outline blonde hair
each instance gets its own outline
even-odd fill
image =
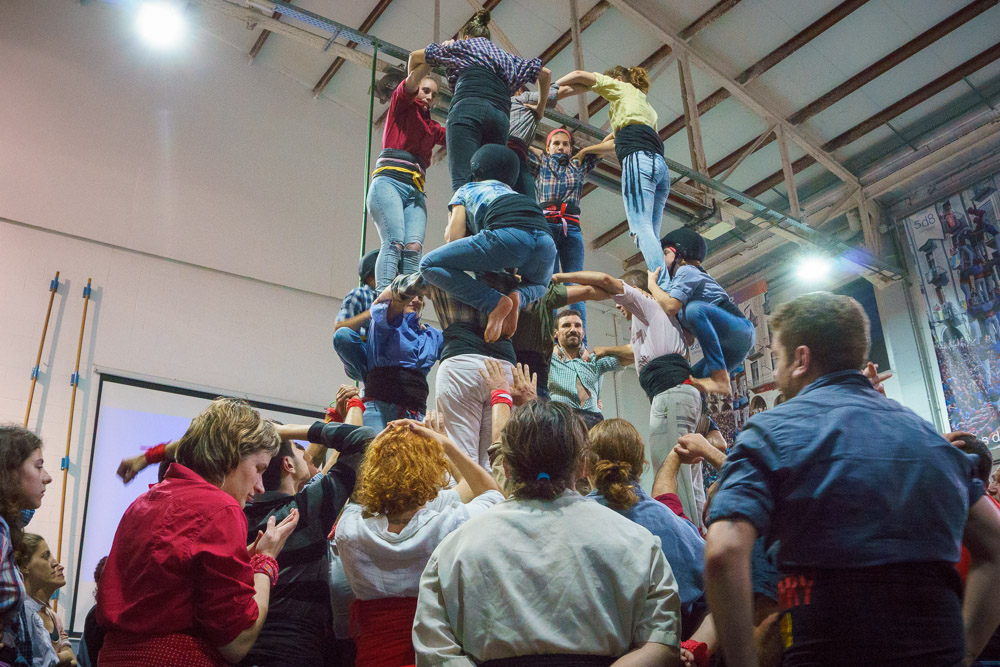
[[[634,485],[642,471],[645,463],[643,441],[635,427],[628,421],[616,418],[603,421],[594,426],[590,431],[589,436],[590,445],[589,454],[596,488],[612,508],[625,510],[631,508],[639,501]]]
[[[178,442],[175,457],[176,462],[189,468],[211,483],[220,484],[229,473],[236,469],[242,459],[262,451],[273,457],[278,450],[280,439],[272,423],[264,419],[257,410],[244,400],[228,398],[218,398],[193,420],[184,435]]]
[[[482,37],[488,39],[492,38],[489,27],[491,19],[491,15],[489,11],[484,9],[476,12],[463,26],[459,32],[459,37]]]
[[[390,424],[369,444],[360,468],[354,499],[371,515],[386,515],[413,509],[422,505],[435,498],[449,478],[448,467],[441,444],[427,436],[411,431],[405,424]]]
[[[633,67],[627,68],[620,65],[616,65],[605,71],[604,74],[613,78],[620,78],[624,81],[631,84],[643,93],[648,93],[650,86],[647,69],[640,67]]]

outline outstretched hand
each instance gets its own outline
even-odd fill
[[[126,458],[121,461],[116,474],[121,478],[124,484],[130,483],[136,476],[140,472],[148,465],[144,453],[134,457]]]
[[[335,408],[341,419],[346,419],[348,410],[347,404],[350,399],[360,396],[360,390],[356,387],[349,385],[341,385],[338,390],[336,395]]]
[[[527,364],[518,364],[512,368],[513,384],[510,391],[512,398],[515,408],[537,399],[537,373],[531,373]]]
[[[435,410],[429,410],[425,416],[424,420],[421,422],[424,427],[434,431],[436,433],[441,436],[447,437],[444,422],[444,418],[443,414]]]
[[[485,369],[478,369],[479,373],[490,392],[499,390],[511,393],[511,386],[504,369],[500,362],[494,359],[486,359],[484,363]]]

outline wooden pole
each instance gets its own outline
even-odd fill
[[[571,20],[571,32],[574,61],[574,67],[578,70],[584,70],[584,62],[581,38],[581,29],[578,9],[577,0],[569,0]],[[582,95],[578,97],[579,107],[579,118],[584,123],[589,123],[589,116],[586,95]]]
[[[73,429],[76,396],[79,379],[79,370],[82,351],[88,306],[91,295],[91,279],[89,279],[83,291],[84,305],[74,372],[71,378],[71,387],[72,385],[70,412],[65,454],[61,462],[61,469],[63,474],[61,498],[61,506],[57,546],[57,558],[61,563],[61,549],[63,538],[68,471]]]
[[[55,277],[50,284],[50,296],[47,309],[35,364],[32,370],[29,394],[23,427],[28,428],[29,419],[33,400],[33,396],[38,377],[41,359],[42,355],[55,294],[58,289],[60,272],[56,271]]]

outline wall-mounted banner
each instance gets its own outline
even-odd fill
[[[998,176],[993,176],[904,220],[904,224],[917,266],[941,376],[950,429],[969,431],[988,441],[992,450],[1000,448],[1000,274],[1000,201],[997,190]]]

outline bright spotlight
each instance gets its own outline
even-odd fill
[[[165,49],[176,45],[185,31],[185,23],[178,6],[165,2],[146,2],[139,9],[136,25],[139,32],[146,41],[155,48]]]
[[[826,278],[831,269],[831,263],[828,258],[820,256],[808,256],[801,259],[799,262],[796,273],[799,279],[809,282],[817,282]]]

